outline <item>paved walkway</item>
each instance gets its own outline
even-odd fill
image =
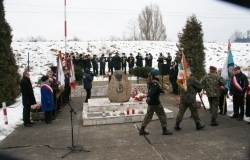
[[[210,114],[199,108],[200,118],[206,125],[205,130],[197,131],[193,119],[189,118],[190,112],[186,112],[185,117],[181,125],[182,131],[174,131],[173,135],[169,136],[163,136],[159,121],[152,121],[147,128],[150,133],[147,137],[139,136],[137,126],[140,127],[141,123],[131,123],[83,127],[81,116],[83,98],[72,98],[71,105],[77,113],[74,117],[74,144],[78,150],[80,145],[85,149],[90,150],[90,152],[73,152],[65,156],[63,159],[68,160],[84,159],[87,160],[129,160],[134,159],[153,160],[164,159],[177,160],[188,159],[192,160],[219,159],[245,159],[250,158],[249,154],[250,150],[249,146],[250,142],[250,126],[247,122],[231,119],[227,116],[218,116],[219,127],[210,127]],[[14,132],[4,139],[0,144],[0,155],[6,155],[17,159],[32,160],[59,160],[63,156],[69,152],[67,147],[72,146],[72,142],[70,120],[70,108],[67,104],[50,126],[42,122],[38,122],[32,127],[28,128],[21,125],[16,128]],[[175,118],[178,111],[175,100],[164,95],[161,99],[164,106],[173,111]],[[168,119],[168,129],[173,130],[175,123],[175,119]]]

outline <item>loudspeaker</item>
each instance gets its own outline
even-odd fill
[[[55,73],[57,72],[57,66],[51,66],[51,70]]]
[[[161,75],[168,75],[169,73],[169,66],[166,64],[159,64],[159,70]]]

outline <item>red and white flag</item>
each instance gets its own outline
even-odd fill
[[[65,78],[62,66],[62,58],[61,51],[59,51],[57,65],[57,81],[58,81],[60,86],[64,86],[65,84],[65,80],[64,82]]]
[[[76,82],[75,75],[74,66],[72,58],[70,58],[70,85],[74,90],[76,86]]]

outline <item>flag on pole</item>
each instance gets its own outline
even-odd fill
[[[76,86],[76,82],[75,75],[74,66],[72,58],[70,58],[70,85],[74,90]]]
[[[222,70],[221,76],[226,80],[226,85],[224,85],[228,88],[230,88],[231,82],[231,78],[233,74],[232,71],[234,67],[234,61],[231,49],[231,44],[229,39],[228,46],[228,55],[224,63]]]
[[[64,86],[65,84],[64,78],[65,80],[65,78],[62,66],[62,58],[61,51],[59,51],[57,65],[57,81],[58,81],[60,86]]]
[[[181,63],[178,64],[178,71],[177,84],[182,88],[185,90],[187,90],[186,81],[189,76],[191,73],[190,67],[189,66],[185,58],[185,56],[183,52],[182,54]]]

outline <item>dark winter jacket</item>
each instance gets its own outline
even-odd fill
[[[106,59],[103,55],[99,60],[100,64],[100,68],[105,68],[106,63]]]
[[[136,57],[136,66],[138,67],[142,67],[143,65],[143,60],[142,56],[138,55]]]
[[[247,76],[241,72],[239,74],[235,74],[234,76],[233,75],[231,79],[230,94],[231,94],[235,96],[241,96],[243,97],[247,89],[249,83],[248,80]],[[236,78],[236,80],[243,90],[242,92],[238,91],[233,84],[233,77],[235,76]]]
[[[169,78],[170,82],[174,82],[175,81],[176,83],[178,74],[178,69],[177,65],[172,68],[170,70]]]
[[[127,61],[128,61],[129,68],[133,68],[134,66],[134,57],[128,57]]]
[[[127,64],[127,57],[126,56],[122,56],[121,59],[122,66],[125,66],[126,68]]]
[[[32,104],[36,104],[36,100],[34,94],[32,86],[30,79],[30,78],[23,77],[20,82],[20,86],[22,95],[22,103],[24,107],[34,105]]]
[[[158,83],[158,80],[154,79],[153,79],[151,83],[149,85],[148,91],[148,95],[147,97],[151,99],[148,101],[148,105],[159,105],[161,103],[159,99],[160,93],[164,93],[164,91],[163,91]]]
[[[85,68],[89,68],[88,69],[92,68],[91,61],[91,59],[87,58],[85,61]]]
[[[94,58],[90,61],[92,62],[93,69],[97,69],[98,67],[98,58]]]
[[[55,109],[55,106],[53,98],[53,90],[48,84],[44,83],[41,86],[41,101],[42,109],[43,113],[45,111],[51,111]]]
[[[83,77],[83,81],[84,89],[91,89],[92,87],[93,76],[92,76],[88,73],[84,73]]]
[[[85,67],[85,61],[81,58],[77,60],[77,66],[81,68],[82,69],[86,68]]]
[[[118,70],[122,69],[121,68],[121,57],[117,55],[115,55],[112,59],[113,63],[113,67]]]
[[[169,56],[166,58],[167,63],[167,67],[168,65],[170,68],[171,64],[172,58],[173,57]]]
[[[108,63],[108,68],[113,68],[113,59],[112,61],[113,58],[112,57],[108,57],[107,59]]]

